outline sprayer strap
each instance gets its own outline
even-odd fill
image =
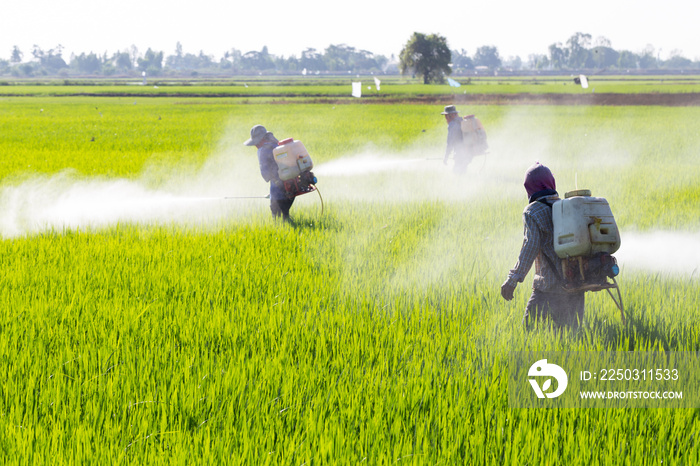
[[[564,278],[559,272],[555,264],[542,250],[541,254],[545,259],[559,280],[563,289],[564,288],[566,281]],[[545,197],[541,197],[534,202],[539,202],[547,206],[551,209],[554,203],[548,203]]]

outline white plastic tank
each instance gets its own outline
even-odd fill
[[[555,202],[552,207],[552,215],[554,231],[554,249],[559,258],[587,256],[600,252],[613,253],[619,249],[621,243],[618,229],[610,207],[606,199],[591,196],[590,190],[579,190],[566,193],[565,199]]]
[[[303,172],[313,169],[313,164],[308,152],[301,141],[294,140],[291,138],[280,141],[278,147],[273,149],[273,155],[278,167],[278,176],[284,181],[296,178]]]

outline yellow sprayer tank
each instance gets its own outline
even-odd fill
[[[612,254],[618,250],[621,244],[619,232],[608,202],[605,198],[592,197],[590,190],[579,190],[566,193],[565,199],[555,202],[552,207],[552,215],[554,231],[554,249],[559,258],[586,256],[601,252]]]
[[[280,179],[284,181],[290,180],[295,178],[303,172],[310,170],[314,167],[311,158],[302,142],[289,138],[279,142],[279,146],[273,149],[273,155],[278,167],[278,174]]]

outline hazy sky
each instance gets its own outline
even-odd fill
[[[640,52],[650,43],[662,58],[667,58],[672,50],[680,50],[686,58],[700,59],[700,34],[698,28],[700,1],[696,0],[507,0],[405,1],[360,0],[341,2],[306,0],[227,0],[120,0],[0,0],[0,58],[9,59],[13,46],[18,45],[29,61],[34,43],[46,51],[62,44],[66,61],[74,53],[113,53],[135,45],[142,54],[149,48],[173,55],[177,41],[181,42],[185,53],[197,53],[201,50],[218,59],[231,47],[246,52],[267,46],[270,53],[283,56],[298,55],[308,47],[322,51],[330,44],[342,44],[384,55],[398,54],[413,32],[437,33],[446,37],[451,49],[466,49],[470,56],[481,45],[495,45],[503,59],[518,55],[525,61],[531,53],[546,54],[549,44],[564,42],[576,32],[590,33],[593,38],[606,37],[614,49]]]

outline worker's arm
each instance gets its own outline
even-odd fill
[[[279,181],[278,168],[271,150],[265,150],[268,149],[264,147],[258,151],[258,155],[259,165],[261,174],[263,178],[266,182],[273,182]]]
[[[524,238],[518,260],[514,268],[510,270],[507,279],[501,287],[501,294],[507,300],[512,299],[514,291],[518,283],[522,282],[527,275],[541,249],[541,233],[533,217],[524,212],[523,214],[524,230]]]

